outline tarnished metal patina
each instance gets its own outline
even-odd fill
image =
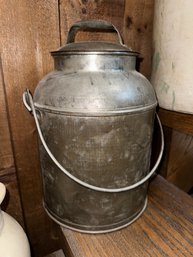
[[[44,196],[44,206],[50,217],[60,224],[79,231],[96,233],[113,231],[127,225],[136,219],[145,210],[148,180],[157,166],[150,172],[150,163],[152,136],[155,113],[157,102],[153,88],[146,78],[135,70],[136,58],[137,54],[123,44],[120,34],[113,25],[103,21],[87,21],[77,23],[72,26],[68,36],[67,45],[52,53],[55,63],[55,69],[40,81],[35,91],[33,101],[29,92],[24,92],[24,102],[28,110],[32,110],[40,136],[40,151]],[[73,43],[77,29],[103,29],[117,32],[121,43],[99,42],[85,42]],[[163,149],[163,145],[161,151],[156,165],[158,165]]]

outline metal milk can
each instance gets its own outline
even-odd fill
[[[138,218],[145,209],[147,202],[147,194],[148,180],[155,171],[160,161],[163,150],[163,134],[160,123],[162,142],[160,153],[154,167],[150,172],[151,147],[154,121],[157,102],[153,88],[146,78],[135,70],[137,53],[128,48],[123,42],[119,32],[112,24],[105,21],[82,21],[74,24],[68,33],[67,44],[56,51],[52,52],[55,65],[55,69],[40,81],[35,91],[33,100],[28,90],[24,93],[23,98],[25,106],[33,114],[39,135],[40,141],[40,152],[44,197],[44,207],[50,217],[61,225],[79,231],[90,233],[100,233],[113,231],[126,226]],[[75,35],[78,30],[100,30],[116,32],[120,43],[102,42],[75,42]]]

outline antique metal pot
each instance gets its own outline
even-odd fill
[[[157,102],[153,88],[146,78],[135,70],[136,59],[137,53],[125,46],[117,29],[110,23],[103,21],[84,21],[73,24],[68,35],[67,44],[51,54],[55,62],[55,70],[43,78],[39,83],[35,91],[33,100],[28,90],[23,95],[24,105],[33,113],[40,138],[40,153],[44,194],[44,207],[51,218],[61,225],[80,231],[94,233],[109,232],[128,225],[139,217],[145,209],[147,202],[147,194],[148,180],[159,164],[163,150],[163,133],[161,128],[162,145],[158,159],[153,169],[149,171],[150,167],[151,145],[155,113]],[[117,32],[120,44],[107,42],[74,42],[76,33],[80,29],[97,29]]]

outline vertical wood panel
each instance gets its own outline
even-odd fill
[[[124,0],[113,0],[113,4],[111,0],[90,0],[92,1],[84,0],[62,0],[61,3],[60,13],[61,35],[63,45],[66,41],[68,31],[70,27],[74,22],[82,20],[95,19],[105,20],[112,22],[122,33],[125,2]],[[107,33],[103,35],[94,33],[85,33],[76,38],[79,40],[86,40],[90,39],[95,40],[116,40],[116,37],[111,34]]]
[[[5,184],[7,192],[4,200],[2,206],[1,204],[2,209],[11,215],[24,227],[23,213],[22,210],[20,197],[18,189],[18,185],[15,168],[14,167],[13,150],[12,148],[10,131],[9,126],[7,107],[6,102],[5,89],[3,72],[1,58],[0,59],[0,104],[1,108],[0,109],[0,181]]]
[[[125,43],[129,46],[134,50],[139,52],[142,59],[140,66],[140,71],[148,78],[150,78],[151,70],[152,48],[152,38],[153,22],[153,18],[154,0],[142,0],[138,1],[132,0],[126,0],[125,8],[124,23],[124,33]]]
[[[176,130],[173,130],[171,142],[170,146],[170,150],[167,168],[167,180],[173,183],[180,188],[187,192],[193,187],[193,171],[192,173],[193,165],[193,136],[182,133]]]
[[[173,129],[169,128],[170,127],[163,126],[164,138],[165,143],[164,146],[164,151],[163,156],[161,162],[161,163],[158,168],[158,171],[160,175],[161,175],[165,178],[167,178],[167,169],[169,161],[170,155],[171,144],[173,132]]]
[[[20,195],[19,195],[17,179],[16,175],[15,168],[8,168],[10,169],[1,170],[1,173],[0,180],[6,187],[6,195],[4,200],[1,206],[3,211],[5,211],[16,219],[24,228],[25,230],[23,215],[23,213],[21,205]]]
[[[163,160],[167,164],[165,167],[166,174],[166,178],[171,182],[183,190],[187,192],[193,187],[193,171],[192,173],[193,162],[193,115],[160,109],[159,111],[159,115],[163,125],[168,127],[172,131],[170,139],[166,133],[165,135],[165,147],[167,150],[167,156],[164,156]],[[167,162],[165,161],[167,157]]]
[[[1,0],[1,25],[0,30],[1,36],[0,49],[2,56],[2,62],[10,123],[11,133],[14,149],[14,153],[23,205],[28,234],[30,237],[32,245],[41,255],[46,254],[46,251],[52,250],[53,242],[51,239],[55,236],[55,227],[43,211],[41,199],[42,193],[40,170],[39,163],[36,131],[33,119],[25,109],[21,100],[23,91],[27,86],[33,92],[38,81],[49,71],[53,68],[53,62],[48,52],[55,49],[60,45],[60,39],[65,44],[68,29],[75,21],[89,19],[102,19],[113,22],[122,33],[128,12],[128,8],[132,7],[132,16],[136,25],[144,26],[145,32],[140,34],[139,30],[136,31],[136,26],[132,31],[133,46],[136,46],[136,50],[142,50],[144,60],[142,63],[142,71],[149,74],[150,58],[150,41],[151,28],[150,24],[151,18],[151,13],[153,8],[151,0],[137,2],[135,1],[126,1],[126,12],[125,10],[125,0],[68,0],[61,0],[59,10],[58,9],[58,1],[54,0],[36,0],[32,1],[20,0],[9,0],[5,1]],[[77,37],[78,40],[90,38],[100,40],[104,38],[108,40],[114,40],[114,36],[105,34],[105,36],[85,33]],[[130,41],[130,34],[125,28],[124,33],[126,43]]]
[[[13,155],[13,153],[10,138],[10,132],[8,123],[8,119],[7,112],[5,96],[4,88],[3,69],[2,71],[1,58],[0,60],[0,173],[1,175],[1,170],[12,167],[14,166]]]
[[[28,234],[31,240],[32,246],[42,255],[52,248],[51,239],[51,230],[55,231],[52,223],[45,213],[42,207],[42,192],[37,145],[37,137],[33,119],[25,109],[22,103],[22,93],[27,86],[33,92],[36,85],[43,75],[53,68],[53,63],[48,51],[58,48],[59,42],[58,7],[58,1],[47,0],[24,1],[26,0],[9,0],[7,1],[1,1],[1,41],[0,45],[2,56],[2,62],[4,75],[5,87],[7,98],[14,152],[24,211]]]

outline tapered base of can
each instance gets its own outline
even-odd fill
[[[83,233],[94,234],[99,234],[112,232],[118,230],[119,230],[128,226],[135,221],[142,215],[145,210],[147,206],[147,201],[148,203],[147,196],[146,198],[143,207],[140,211],[132,215],[132,216],[117,223],[107,225],[99,226],[87,226],[78,224],[63,220],[56,215],[44,204],[44,208],[49,217],[58,224],[63,227],[69,229],[79,232]]]

